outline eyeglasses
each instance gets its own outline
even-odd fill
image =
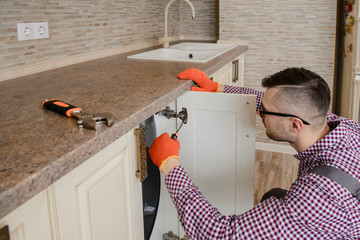
[[[283,117],[294,117],[299,119],[306,125],[310,125],[310,123],[295,115],[288,114],[282,113],[273,112],[263,111],[262,108],[263,108],[261,103],[259,110],[260,117],[261,117],[262,119],[265,114],[269,115],[273,115]]]

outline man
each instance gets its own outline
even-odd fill
[[[211,81],[202,71],[195,69],[188,69],[178,75],[179,79],[190,79],[196,82],[200,87],[192,87],[193,91],[206,91],[257,95],[257,111],[261,118],[266,129],[266,133],[272,140],[288,142],[298,153],[295,157],[300,160],[297,179],[283,196],[270,197],[244,214],[224,216],[203,197],[200,191],[193,183],[180,164],[179,157],[180,144],[177,139],[173,140],[166,132],[156,139],[149,150],[150,157],[165,175],[165,181],[171,197],[177,209],[179,217],[188,237],[194,239],[360,239],[360,201],[350,190],[340,183],[313,170],[318,166],[329,166],[346,175],[358,185],[360,177],[360,126],[352,120],[346,119],[327,112],[330,105],[330,91],[326,82],[317,74],[302,68],[288,68],[262,80],[262,84],[266,89],[265,93],[247,88],[225,86]]]

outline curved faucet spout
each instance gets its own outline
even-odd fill
[[[169,44],[168,31],[168,13],[170,5],[177,0],[170,0],[167,4],[165,10],[165,16],[164,37],[163,47],[166,48],[168,48]],[[182,0],[185,1],[190,6],[192,13],[192,19],[195,19],[196,17],[195,13],[195,9],[193,5],[190,1],[191,0]]]
[[[187,2],[191,9],[192,13],[192,19],[196,20],[194,19],[196,19],[195,10],[194,6],[193,5],[190,1],[191,0],[185,0],[183,1]]]

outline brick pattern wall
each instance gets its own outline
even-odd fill
[[[196,20],[191,19],[191,10],[188,4],[181,0],[181,27],[180,25],[181,34],[184,34],[187,38],[192,39],[197,39],[218,40],[219,32],[219,0],[191,0],[195,8],[196,12]]]
[[[0,71],[58,59],[77,55],[92,52],[149,41],[155,42],[159,37],[163,36],[164,28],[164,10],[168,0],[123,0],[119,1],[113,0],[38,0],[34,1],[20,0],[15,1],[7,0],[1,0],[0,5]],[[218,0],[192,0],[198,16],[195,21],[191,20],[191,13],[189,5],[182,1],[176,1],[170,6],[168,27],[170,36],[183,34],[204,40],[218,38],[218,32],[214,23],[218,22],[217,13]],[[48,22],[50,35],[49,39],[23,41],[19,42],[17,38],[17,23],[32,22],[44,22]]]
[[[219,38],[222,40],[244,40],[249,42],[249,49],[246,55],[245,66],[245,85],[262,90],[261,83],[262,78],[285,68],[294,66],[307,68],[316,72],[324,78],[332,89],[333,81],[336,29],[336,6],[337,4],[335,0],[323,0],[317,1],[305,0],[301,1],[293,0],[284,1],[270,0],[254,0],[250,1],[238,0],[220,0],[220,29]],[[268,142],[272,140],[266,138],[264,129],[260,120],[258,120],[257,129],[257,141],[264,142]]]

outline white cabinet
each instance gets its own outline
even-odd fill
[[[78,240],[129,239],[143,239],[143,223],[141,182],[134,176],[137,169],[135,142],[133,130],[126,134],[95,155],[42,192],[18,208],[0,221],[0,226],[9,225],[11,240],[42,239],[46,240],[55,239]]]
[[[143,235],[141,184],[135,175],[136,170],[135,145],[135,137],[132,131],[119,139],[75,169],[50,187],[56,200],[55,205],[56,213],[59,223],[59,239],[125,239],[142,239]]]
[[[55,227],[54,222],[52,218],[52,208],[50,196],[48,190],[44,190],[9,214],[7,216],[0,220],[0,228],[6,225],[9,225],[10,237],[11,240],[44,240],[55,239],[54,236]]]
[[[170,108],[180,111],[184,106],[189,114],[187,124],[183,125],[178,134],[181,145],[180,150],[180,159],[183,166],[193,181],[197,185],[209,202],[219,209],[222,214],[239,214],[253,208],[254,188],[255,130],[255,114],[256,96],[218,93],[196,92],[188,92],[170,104]],[[152,239],[157,239],[164,233],[171,231],[180,237],[184,237],[184,232],[178,220],[175,208],[168,194],[163,177],[161,191],[161,197],[158,214]],[[181,124],[181,120],[169,119],[158,115],[159,125],[159,134],[167,131],[170,135]]]
[[[244,69],[245,53],[243,53],[233,60],[225,65],[209,77],[214,81],[218,82],[224,85],[241,86],[245,85],[244,84]]]

